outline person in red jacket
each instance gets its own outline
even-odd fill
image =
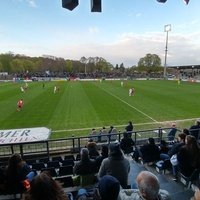
[[[23,99],[20,99],[17,103],[17,111],[21,111],[24,103],[23,104]]]

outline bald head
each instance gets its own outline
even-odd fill
[[[153,200],[157,199],[160,187],[159,184],[158,180],[156,176],[150,172],[146,171],[142,171],[137,177],[137,182],[139,190],[143,198],[147,199],[148,200]]]

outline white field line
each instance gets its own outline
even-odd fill
[[[177,120],[164,121],[158,122],[152,122],[142,123],[134,124],[134,126],[148,125],[159,124],[166,124],[174,122],[178,123],[179,122],[183,122],[192,121],[197,119],[200,118],[200,117],[196,117],[198,118],[183,119]],[[81,131],[88,130],[92,130],[93,128],[97,129],[101,129],[103,127],[90,127],[88,128],[82,128],[74,129],[70,129],[56,130],[51,132],[53,133],[66,132]],[[113,127],[117,127],[115,128],[119,127],[124,127],[128,124],[123,124],[125,125],[117,125]]]
[[[150,116],[143,112],[137,108],[131,105],[125,101],[121,99],[115,95],[100,87],[98,87],[110,95],[114,97],[123,103],[127,105],[135,110],[148,118],[157,123],[158,123],[158,121],[154,119]]]

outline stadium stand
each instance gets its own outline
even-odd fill
[[[74,180],[73,167],[81,157],[80,154],[75,153],[67,154],[69,152],[58,152],[60,153],[51,152],[52,156],[47,158],[48,152],[40,154],[39,153],[31,155],[30,153],[23,151],[24,157],[27,158],[27,164],[30,165],[30,170],[37,170],[38,175],[42,173],[40,172],[47,171],[56,180],[60,182],[65,192],[71,192],[68,194],[69,198],[76,197],[78,190],[83,187],[87,190],[94,189],[96,188],[95,179],[94,181],[95,174],[91,173],[91,176],[85,175],[79,176],[79,183],[74,185]],[[132,159],[132,153],[125,156],[128,160],[130,164],[130,172],[128,176],[128,185],[132,185],[136,179],[137,175],[142,171],[147,170],[151,172],[157,176],[160,184],[161,189],[167,190],[171,195],[172,199],[180,199],[184,200],[189,199],[194,195],[192,188],[195,188],[195,185],[199,186],[199,168],[194,169],[193,173],[189,176],[185,176],[179,171],[179,176],[177,182],[174,183],[169,159],[161,161],[160,165],[156,162],[151,165],[146,165],[139,163]],[[8,162],[8,156],[1,156],[2,158],[0,165],[0,172],[1,176],[0,181],[0,199],[11,199],[15,198],[26,191],[26,188],[19,190],[12,191],[5,188],[5,183],[6,177],[4,176],[4,172],[7,168],[6,166]],[[134,140],[136,146],[142,146],[145,142],[147,137],[153,136],[159,148],[160,140],[167,139],[167,133],[160,138],[156,134],[154,130],[149,130],[141,133],[143,133],[144,137],[143,139],[134,137],[136,132],[131,133],[133,138],[137,140]],[[84,138],[76,138],[80,141],[79,144],[85,145],[88,137]],[[120,141],[122,133],[117,133],[118,140]],[[96,143],[99,145],[99,149],[103,143]],[[107,144],[108,146],[110,141],[109,140]],[[81,139],[84,141],[86,141],[82,143]],[[169,147],[171,144],[169,141]],[[177,130],[179,133],[181,131]],[[26,177],[23,179],[26,180]],[[53,164],[58,163],[55,165]]]

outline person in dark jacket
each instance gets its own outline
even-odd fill
[[[160,159],[163,160],[169,159],[174,155],[178,153],[181,148],[181,147],[185,145],[185,142],[186,134],[182,133],[181,132],[178,136],[177,141],[178,142],[174,144],[168,152],[169,153],[161,153],[160,155]]]
[[[194,136],[188,135],[187,137],[186,135],[185,145],[182,147],[177,155],[178,165],[180,172],[184,175],[188,177],[191,176],[191,175],[195,169],[199,169],[200,167],[200,149],[196,139]]]
[[[90,158],[95,158],[100,155],[99,154],[99,153],[97,149],[97,145],[96,142],[95,142],[91,139],[90,139],[87,145],[87,150],[88,148]]]
[[[96,164],[98,171],[100,167],[102,162],[105,158],[108,158],[108,146],[106,145],[102,145],[101,150],[101,155],[96,158]]]
[[[133,131],[133,125],[131,121],[129,121],[127,126],[125,128],[126,132],[129,132]]]
[[[14,154],[9,158],[8,165],[6,168],[5,173],[6,189],[11,192],[14,193],[16,193],[24,191],[25,189],[22,182],[27,179],[27,176],[31,171],[30,167],[26,164],[21,157],[22,156],[18,154]]]
[[[129,137],[128,133],[125,133],[123,134],[124,136],[120,143],[120,146],[124,153],[124,154],[128,154],[132,152],[133,152],[133,147],[135,144],[132,138],[130,137]]]
[[[89,158],[89,152],[87,148],[82,148],[80,153],[81,159],[80,161],[76,163],[73,170],[74,170],[74,174],[79,175],[86,175],[95,173],[97,171],[96,169],[96,165],[95,160]]]
[[[190,135],[194,136],[196,139],[197,141],[199,139],[200,129],[200,120],[199,118],[196,122],[196,124],[190,127],[189,131],[190,133]]]
[[[148,143],[144,145],[139,149],[140,155],[144,163],[151,162],[153,162],[159,160],[160,156],[160,153],[159,148],[155,143],[154,139],[153,138],[149,138],[148,141]]]
[[[160,143],[159,147],[160,153],[161,154],[162,153],[167,154],[169,150],[169,148],[167,142],[165,140],[161,140]]]
[[[170,130],[168,134],[168,139],[169,141],[173,141],[175,137],[175,135],[177,131],[176,124],[174,123],[173,122]]]

